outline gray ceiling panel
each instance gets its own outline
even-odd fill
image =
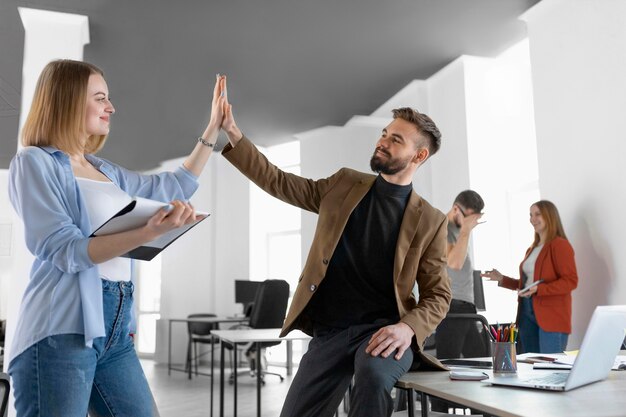
[[[292,134],[327,125],[342,125],[353,115],[369,114],[413,79],[425,79],[462,54],[493,56],[525,36],[525,27],[518,17],[538,0],[370,0],[316,1],[270,0],[260,1],[140,0],[124,1],[34,0],[30,1],[0,0],[0,46],[3,58],[0,67],[0,80],[20,95],[23,32],[16,7],[21,6],[89,15],[91,43],[85,47],[85,59],[103,68],[116,109],[108,142],[100,155],[130,168],[145,169],[155,167],[160,161],[188,154],[207,121],[213,81],[216,73],[228,74],[229,94],[239,126],[257,143],[267,145],[287,140]],[[5,117],[0,114],[0,167],[5,167],[15,151],[16,115]]]

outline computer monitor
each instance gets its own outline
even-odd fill
[[[481,275],[481,270],[474,270],[473,273],[474,295],[474,303],[476,307],[477,311],[486,311],[486,306],[483,285],[483,279]]]
[[[256,293],[262,281],[239,280],[235,280],[235,303],[239,303],[243,304],[244,309],[244,313],[247,313],[248,308],[251,306],[255,299]]]

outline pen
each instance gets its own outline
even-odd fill
[[[493,335],[491,330],[487,325],[483,324],[484,327],[487,333],[488,334],[491,341],[496,342],[496,341]]]

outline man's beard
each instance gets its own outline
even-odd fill
[[[376,149],[370,161],[370,167],[374,172],[389,175],[393,175],[405,169],[408,165],[412,157],[409,157],[403,160],[396,158],[391,158],[389,154],[385,151],[381,149]],[[384,161],[381,156],[377,155],[377,151],[382,153],[388,158]]]

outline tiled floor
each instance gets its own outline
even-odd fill
[[[210,378],[206,376],[199,376],[189,380],[186,373],[174,372],[168,377],[167,365],[156,365],[152,360],[142,360],[142,364],[156,401],[161,417],[210,417]],[[278,417],[286,394],[292,377],[287,377],[282,383],[278,377],[267,375],[265,379],[265,384],[262,388],[262,417]],[[256,379],[251,377],[247,374],[240,374],[238,378],[238,417],[256,417]],[[233,416],[233,386],[226,383],[225,394],[225,416]],[[219,375],[216,375],[214,395],[214,416],[219,416]],[[269,369],[285,375],[285,368],[271,368]],[[339,416],[345,416],[344,412]]]

